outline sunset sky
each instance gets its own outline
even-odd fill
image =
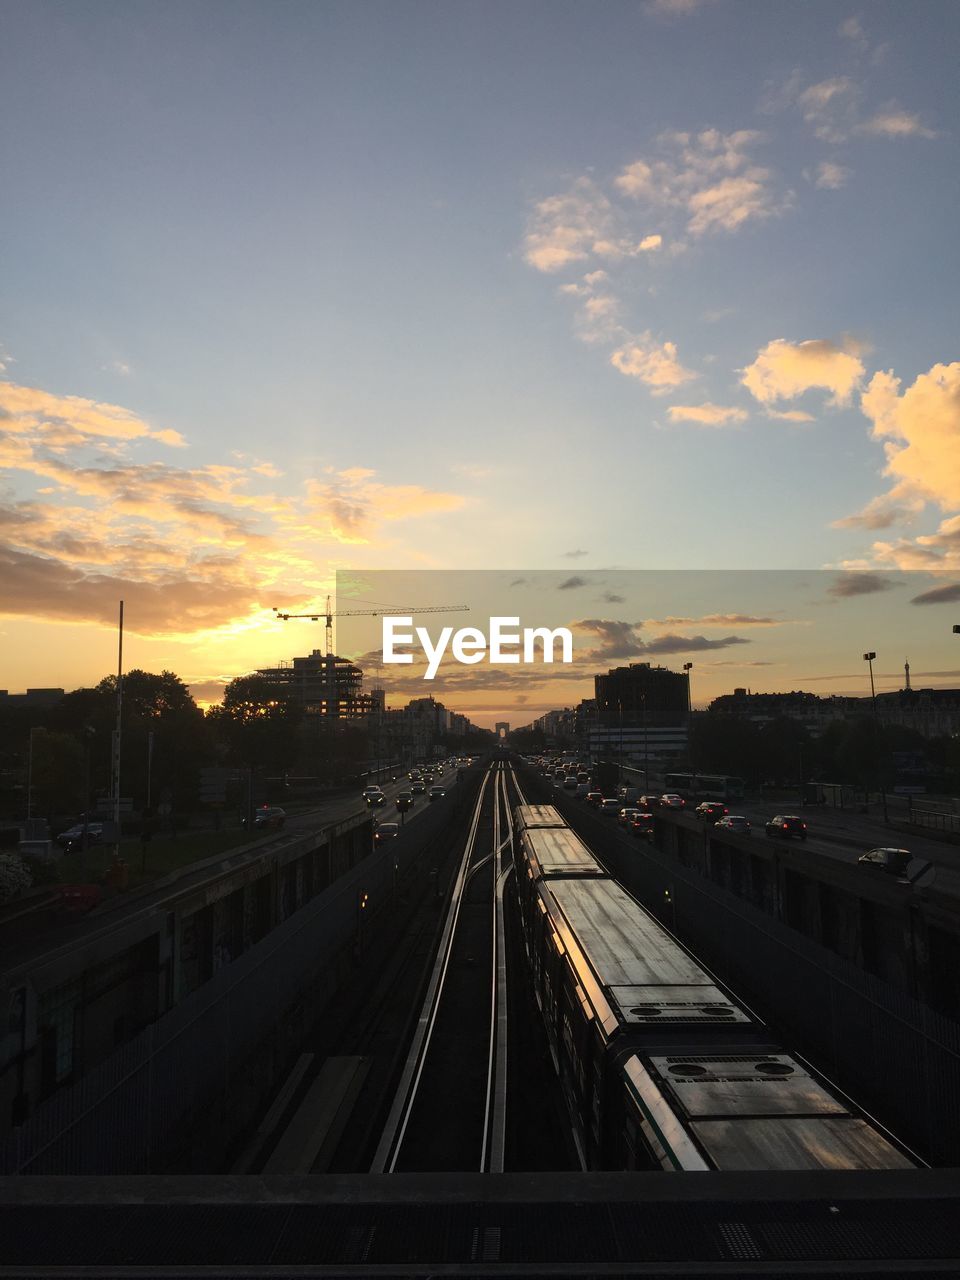
[[[270,608],[314,609],[342,572],[508,569],[584,576],[638,569],[798,569],[886,575],[919,570],[912,594],[939,589],[938,602],[912,613],[911,654],[889,654],[890,688],[906,656],[935,683],[960,684],[960,556],[959,5],[953,0],[782,3],[777,0],[360,0],[265,3],[0,0],[0,467],[0,688],[89,685],[115,668],[117,602],[125,599],[126,665],[177,671],[203,700],[216,700],[225,679],[322,646],[322,626],[276,622]],[[637,652],[663,634],[718,639],[737,631],[704,617],[766,614],[762,600],[706,601],[678,626],[604,596],[600,586],[569,616],[633,629]],[[804,653],[809,667],[718,669],[717,686],[781,687],[786,676],[840,674],[829,651]],[[870,608],[911,597],[882,588]],[[447,701],[488,707],[465,687]],[[698,660],[680,644],[662,661]]]

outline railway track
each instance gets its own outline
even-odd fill
[[[473,811],[461,861],[454,880],[439,945],[406,1061],[370,1171],[386,1172],[452,1169],[498,1172],[504,1169],[507,1116],[508,1009],[504,893],[512,869],[510,800],[507,768],[500,760],[489,765]]]

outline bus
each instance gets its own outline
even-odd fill
[[[744,783],[741,777],[722,775],[711,775],[687,772],[666,772],[663,776],[663,792],[679,794],[686,799],[733,801],[742,801],[744,797]]]

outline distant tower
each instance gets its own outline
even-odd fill
[[[905,660],[904,668],[905,674],[905,690],[908,691],[911,689],[910,680],[910,668],[909,661]]]

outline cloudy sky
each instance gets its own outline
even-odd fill
[[[314,608],[341,569],[826,568],[853,571],[923,570],[931,590],[960,578],[960,360],[957,246],[960,8],[953,0],[779,3],[775,0],[258,2],[0,2],[0,87],[3,256],[0,268],[0,686],[89,684],[114,667],[116,603],[125,599],[128,663],[177,671],[204,697],[229,676],[306,651],[323,637],[273,621],[269,606]],[[960,607],[950,597],[929,612],[931,632],[947,632]],[[601,623],[635,623],[608,601]]]

